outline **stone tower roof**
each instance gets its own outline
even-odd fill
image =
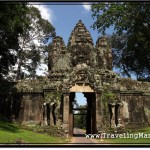
[[[93,46],[93,40],[89,32],[86,28],[84,24],[83,24],[81,20],[79,20],[79,21],[76,25],[71,33],[68,44],[68,46],[72,46],[78,44],[79,44],[79,45],[83,43],[86,44]]]
[[[65,44],[62,37],[58,36],[57,36],[53,39],[52,44],[52,50],[54,51],[58,51],[59,52],[65,49]]]
[[[105,47],[110,46],[110,44],[108,38],[106,36],[102,36],[98,38],[96,42],[96,48]]]
[[[64,56],[66,52],[66,47],[62,37],[58,36],[56,36],[53,40],[51,46],[51,48],[49,52],[49,62],[48,66],[49,70],[56,68],[57,68],[60,66],[56,67],[57,65],[55,64],[59,63],[60,64],[58,60],[60,59],[60,57]]]

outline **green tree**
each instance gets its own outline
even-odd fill
[[[114,60],[114,67],[120,68],[121,73],[130,77],[130,75],[134,73],[136,75],[137,79],[142,78],[146,78],[149,76],[150,72],[150,20],[149,15],[150,17],[150,2],[99,2],[101,3],[93,4],[92,7],[92,15],[95,20],[96,20],[92,26],[95,30],[96,29],[103,34],[105,34],[106,29],[112,26],[114,27],[114,31],[112,36],[110,37],[112,41],[113,54]]]
[[[87,107],[86,105],[81,105],[77,107],[80,109],[82,109],[78,111],[76,115],[74,115],[74,127],[76,127],[82,129],[86,129],[86,115],[80,115],[81,114],[85,114],[88,112],[85,110],[81,110]],[[78,113],[79,115],[77,115]]]
[[[23,33],[23,24],[26,24],[25,15],[26,17],[27,8],[26,3],[22,3],[20,2],[14,3],[16,2],[10,3],[2,2],[0,5],[0,79],[3,79],[7,75],[9,71],[11,66],[15,64],[17,56],[16,54],[19,48],[19,43],[18,38],[20,36],[18,35]]]
[[[28,7],[28,11],[26,15],[26,18],[28,22],[29,26],[24,25],[24,32],[19,36],[20,47],[17,53],[18,58],[17,61],[17,68],[18,69],[14,70],[16,74],[16,80],[25,78],[25,76],[33,78],[37,77],[36,76],[36,70],[41,64],[48,63],[47,61],[48,59],[48,52],[46,46],[50,39],[55,36],[55,29],[49,21],[42,18],[39,10],[31,5],[31,6]]]

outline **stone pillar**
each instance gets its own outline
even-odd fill
[[[48,102],[46,106],[47,112],[47,125],[50,126],[50,104]]]
[[[69,93],[65,93],[64,95],[63,104],[63,127],[65,131],[65,132],[69,133]]]
[[[53,127],[54,123],[52,112],[52,108],[53,110],[52,105],[50,105],[50,125],[52,125]]]
[[[118,112],[119,110],[118,121],[118,127],[124,127],[124,123],[123,110],[123,104],[120,104],[119,108]]]
[[[111,126],[113,129],[115,126],[115,104],[111,104],[112,109],[112,113]]]
[[[43,107],[44,105],[44,125],[47,125],[47,110],[46,103],[44,103]]]
[[[101,130],[102,126],[102,114],[101,101],[101,95],[102,94],[98,93],[96,95],[96,130],[99,131]]]

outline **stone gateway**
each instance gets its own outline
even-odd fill
[[[11,91],[9,99],[7,94],[1,94],[0,109],[0,113],[11,119],[22,122],[24,124],[31,124],[49,125],[47,126],[56,125],[62,127],[71,136],[73,136],[73,103],[75,99],[75,92],[82,92],[87,100],[86,129],[86,134],[94,134],[99,132],[104,129],[118,127],[127,128],[136,128],[150,125],[150,83],[123,78],[122,78],[112,70],[112,55],[111,44],[106,36],[99,37],[94,47],[92,37],[81,20],[76,25],[71,33],[67,46],[65,45],[62,37],[58,36],[53,39],[52,43],[49,47],[49,60],[48,64],[49,72],[48,76],[40,79],[32,80],[23,80],[13,84],[16,90],[13,94]],[[9,111],[8,114],[5,110]]]

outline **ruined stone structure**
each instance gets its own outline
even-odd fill
[[[109,41],[105,36],[98,38],[95,47],[92,38],[82,21],[80,20],[76,25],[71,33],[67,46],[65,45],[62,37],[58,36],[53,39],[49,53],[49,76],[42,79],[28,81],[18,81],[15,87],[20,95],[19,114],[12,113],[15,119],[20,121],[25,124],[32,123],[44,125],[55,125],[62,126],[67,133],[71,136],[73,135],[73,104],[76,92],[82,92],[87,99],[87,133],[95,133],[100,131],[104,128],[113,127],[141,127],[150,125],[150,83],[136,81],[129,79],[120,78],[120,76],[112,71],[112,56],[111,45]],[[114,96],[107,99],[104,98],[104,93],[107,93],[109,91]]]

